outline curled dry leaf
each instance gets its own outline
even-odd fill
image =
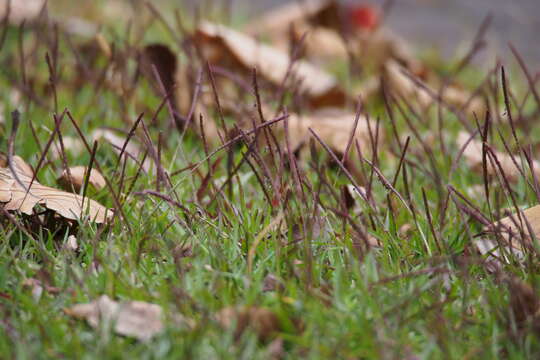
[[[245,29],[248,33],[260,35],[261,34],[271,34],[282,33],[288,29],[291,24],[296,23],[305,23],[309,22],[314,24],[323,25],[330,25],[335,22],[335,16],[331,16],[337,12],[337,3],[332,0],[310,0],[298,2],[296,1],[287,2],[285,5],[277,7],[251,22]]]
[[[42,185],[36,180],[32,181],[32,177],[16,169],[18,178],[21,182],[23,187],[18,181],[9,168],[0,168],[0,202],[3,206],[3,209],[9,211],[19,211],[28,215],[32,215],[35,206],[40,205],[55,212],[66,219],[76,220],[87,214],[91,221],[98,223],[104,223],[112,217],[112,211],[106,208],[97,202],[88,198],[66,192]]]
[[[518,213],[505,217],[485,228],[485,235],[493,234],[492,238],[485,236],[475,241],[474,244],[480,253],[488,256],[488,269],[495,271],[499,269],[503,263],[508,263],[510,259],[524,260],[526,248],[532,245],[532,238],[540,239],[540,204]]]
[[[463,149],[463,157],[471,169],[481,174],[483,170],[482,142],[471,137],[467,132],[461,131],[458,135],[456,142],[459,149]],[[498,161],[505,176],[509,181],[516,182],[522,177],[521,173],[516,164],[520,164],[520,159],[519,155],[515,155],[513,160],[511,156],[505,153],[493,150],[493,153]],[[486,167],[489,175],[496,175],[498,171],[489,158],[489,156],[486,156]],[[536,176],[540,179],[540,162],[533,160],[533,166]],[[527,175],[530,171],[525,167],[522,172]]]
[[[61,176],[58,180],[58,183],[67,191],[71,191],[73,190],[77,193],[79,193],[85,182],[87,171],[87,167],[81,166],[70,167],[70,168],[63,171]],[[95,169],[92,169],[89,176],[88,183],[98,190],[103,189],[106,185],[105,179],[99,171]]]
[[[167,94],[171,94],[174,92],[175,78],[177,71],[177,58],[175,53],[173,53],[165,44],[153,43],[155,44],[150,44],[144,47],[142,54],[142,68],[148,78],[154,81],[155,79],[153,68],[154,66],[157,71],[164,88]],[[159,95],[163,96],[162,91]]]
[[[300,2],[290,2],[282,6],[279,6],[257,19],[247,26],[246,31],[254,36],[269,36],[273,45],[285,51],[290,51],[291,39],[297,44],[302,40],[302,52],[309,58],[315,60],[326,60],[347,59],[348,53],[346,44],[340,33],[343,28],[343,22],[339,20],[341,7],[335,1],[323,0],[311,0]]]
[[[38,17],[46,2],[46,0],[0,0],[0,19],[4,19],[7,14],[8,16],[8,5],[9,7],[9,17],[8,19],[9,23],[17,25],[24,21],[26,22],[34,20]]]
[[[404,98],[413,105],[416,103],[422,108],[426,108],[437,102],[440,95],[440,99],[444,104],[455,107],[459,109],[463,109],[468,113],[474,113],[480,116],[483,115],[486,110],[484,103],[480,98],[474,97],[466,91],[453,86],[447,86],[441,95],[438,90],[433,88],[428,84],[422,82],[423,86],[420,85],[407,75],[407,73],[412,74],[409,70],[395,61],[388,61],[385,65],[385,75],[388,87],[391,93],[398,98]]]
[[[369,132],[368,120],[365,116],[360,115],[355,129],[355,124],[356,114],[354,113],[329,108],[329,109],[320,110],[307,115],[289,114],[287,120],[289,144],[292,152],[295,152],[307,144],[312,135],[309,130],[310,129],[333,151],[339,155],[343,155],[347,148],[352,135],[352,141],[350,149],[352,153],[355,149],[355,143],[356,141],[364,154],[371,152],[371,138]],[[271,127],[277,140],[281,143],[284,149],[286,148],[285,135],[285,120],[281,123]],[[249,130],[253,127],[249,121],[244,121],[241,125],[244,130]],[[371,125],[372,132],[375,133],[375,122],[373,121]],[[265,114],[270,114],[269,108],[263,107]],[[320,146],[319,142],[315,141],[316,146]],[[380,131],[379,138],[384,135]],[[300,155],[306,155],[307,150]],[[258,116],[252,113],[252,116]],[[266,118],[271,118],[266,115]]]
[[[308,127],[312,129],[331,149],[341,155],[345,153],[352,134],[352,141],[351,150],[354,149],[354,142],[358,141],[361,150],[365,153],[369,152],[371,148],[371,139],[369,133],[369,128],[367,118],[363,116],[360,116],[355,130],[355,121],[356,115],[352,113],[330,110],[329,111],[319,112],[309,117]],[[374,123],[372,123],[373,128],[372,131],[375,132]]]
[[[62,290],[60,288],[48,285],[37,279],[33,278],[28,278],[23,281],[22,286],[31,290],[34,301],[38,301],[45,290],[47,294],[55,295],[59,294]]]
[[[314,107],[339,106],[345,104],[346,96],[333,76],[311,64],[302,60],[292,62],[291,58],[286,53],[271,46],[259,43],[253,38],[224,26],[203,22],[197,29],[193,39],[199,48],[204,59],[212,64],[232,66],[242,69],[247,73],[251,72],[253,68],[257,68],[259,77],[276,86],[281,86],[284,80],[288,79],[297,81],[299,91],[306,96]]]
[[[247,27],[247,31],[252,34],[269,36],[276,46],[287,48],[291,34],[296,42],[305,36],[303,44],[307,58],[327,60],[347,60],[350,52],[363,66],[369,65],[378,68],[389,60],[395,60],[402,64],[406,64],[411,71],[416,72],[423,68],[420,62],[414,58],[413,53],[406,44],[406,41],[388,29],[380,27],[381,17],[379,8],[368,5],[345,4],[330,0],[323,1],[312,1],[292,2],[271,11],[260,18],[256,19]]]
[[[159,305],[138,301],[132,301],[121,303],[111,300],[108,296],[104,295],[98,299],[90,303],[84,304],[78,304],[64,311],[69,315],[78,318],[84,319],[94,328],[100,327],[104,322],[106,326],[112,326],[114,331],[121,335],[134,337],[142,341],[147,341],[155,335],[164,330],[163,317],[163,310]]]
[[[321,27],[315,27],[308,24],[297,24],[292,27],[292,34],[294,37],[295,43],[301,46],[302,50],[309,59],[327,61],[346,60],[348,56],[348,50],[347,45],[342,36],[332,30]],[[280,41],[276,40],[275,42],[278,47],[287,49],[289,45],[289,41]],[[349,50],[354,53],[352,48]]]
[[[216,319],[220,324],[223,327],[228,330],[234,330],[234,335],[235,339],[239,339],[246,330],[253,330],[261,341],[270,341],[281,329],[281,325],[278,316],[270,310],[266,308],[254,306],[247,306],[245,307],[227,307],[219,311],[216,315]]]
[[[34,173],[34,172],[30,165],[29,165],[20,157],[14,154],[13,159],[14,167],[17,171],[30,177],[32,177]],[[8,157],[5,153],[0,153],[0,168],[7,168],[9,167],[8,162]]]
[[[501,219],[486,229],[489,232],[498,232],[507,243],[510,246],[517,250],[523,251],[523,245],[529,246],[528,245],[532,244],[532,237],[540,239],[540,205],[538,205],[525,210],[524,210]]]

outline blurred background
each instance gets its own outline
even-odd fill
[[[422,51],[439,51],[442,56],[453,56],[465,52],[482,22],[488,15],[492,16],[491,25],[487,37],[489,41],[488,51],[476,61],[495,59],[490,55],[499,54],[509,59],[508,42],[513,43],[534,71],[540,71],[540,0],[397,0],[393,1],[383,0],[361,0],[347,2],[375,4],[381,6],[390,6],[390,10],[387,20],[391,28],[404,37],[413,46]],[[214,0],[207,3],[231,3],[235,11],[246,11],[252,15],[256,15],[275,6],[289,2],[292,0]],[[201,3],[201,1],[191,0],[191,4]]]
[[[505,60],[513,61],[508,49],[509,41],[516,47],[533,71],[540,71],[540,0],[341,0],[346,3],[373,4],[390,9],[386,20],[392,29],[403,37],[409,44],[422,52],[431,52],[445,58],[455,58],[467,51],[480,25],[487,16],[491,15],[492,19],[487,36],[489,43],[486,51],[475,59],[476,63],[488,60],[490,64],[497,60],[494,55],[501,55]],[[184,18],[194,18],[197,11],[203,14],[228,14],[229,18],[235,21],[247,21],[274,7],[293,1],[301,2],[305,0],[149,0],[166,17],[173,18],[172,8],[181,9]],[[100,11],[106,8],[116,20],[126,20],[129,12],[124,9],[142,6],[148,0],[48,0],[49,7],[58,13],[73,14],[83,19],[91,18],[94,23],[101,19]],[[33,3],[39,4],[45,0],[10,0],[21,5]],[[0,0],[3,8],[8,0]]]

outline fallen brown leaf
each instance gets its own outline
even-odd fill
[[[195,32],[194,40],[199,48],[204,59],[213,64],[230,66],[242,69],[247,73],[251,72],[253,68],[257,68],[258,74],[261,78],[276,86],[281,86],[284,80],[289,76],[289,81],[294,80],[298,82],[298,88],[301,93],[307,96],[312,106],[316,107],[335,106],[343,106],[347,97],[333,76],[311,64],[303,60],[296,61],[291,65],[291,59],[286,53],[271,46],[259,43],[253,38],[224,26],[206,22],[202,22]]]
[[[46,2],[46,0],[0,0],[0,19],[4,19],[8,12],[8,4],[9,6],[9,17],[8,19],[9,23],[17,25],[23,22],[23,21],[27,22],[36,19],[39,15],[42,9]]]
[[[174,94],[175,77],[177,72],[177,58],[175,53],[173,52],[164,44],[154,43],[144,47],[142,54],[142,68],[148,78],[154,81],[156,80],[153,69],[154,66],[158,74],[163,85],[164,89],[167,94]],[[164,95],[161,90],[159,95],[163,96]]]
[[[58,180],[58,182],[66,191],[70,191],[74,190],[75,193],[79,193],[84,184],[87,171],[87,167],[81,166],[75,166],[63,171],[61,176]],[[102,189],[106,186],[106,182],[104,178],[100,172],[96,169],[92,169],[89,178],[88,183],[98,190]]]
[[[509,216],[503,218],[493,224],[486,229],[489,232],[498,232],[507,243],[507,244],[517,250],[523,251],[523,244],[527,245],[532,244],[532,239],[533,237],[540,239],[540,205],[536,205],[519,213],[520,214],[515,213]],[[530,233],[529,228],[532,232],[532,234]]]
[[[62,291],[60,288],[48,285],[37,279],[33,278],[27,278],[22,282],[22,286],[30,289],[33,297],[35,301],[39,300],[44,290],[48,293],[52,295],[58,294]]]
[[[481,174],[483,170],[482,142],[473,138],[466,132],[462,131],[458,135],[456,142],[459,149],[464,148],[463,157],[471,169]],[[494,153],[499,163],[504,174],[509,181],[515,182],[519,180],[522,176],[515,162],[520,163],[520,155],[515,155],[513,161],[511,155],[494,150]],[[487,166],[486,168],[489,175],[496,175],[497,171],[489,157],[486,157]],[[533,160],[533,164],[536,176],[540,179],[540,162]],[[528,169],[524,167],[523,172],[526,174],[530,173]]]
[[[281,325],[278,317],[270,310],[266,308],[254,306],[247,306],[245,307],[227,307],[221,310],[216,314],[216,318],[222,327],[228,330],[234,330],[234,335],[235,339],[239,339],[246,330],[253,330],[261,341],[270,341],[281,329]]]
[[[503,218],[496,222],[484,228],[485,235],[493,235],[498,234],[497,238],[485,236],[474,241],[474,245],[481,254],[487,256],[487,265],[489,270],[496,271],[500,269],[503,264],[509,262],[509,254],[513,259],[522,260],[525,258],[525,252],[527,247],[531,246],[533,236],[540,240],[540,204],[523,211],[519,214],[516,213]],[[530,226],[532,233],[528,230]]]
[[[354,152],[356,147],[354,142],[358,142],[361,151],[365,154],[370,153],[371,149],[371,140],[367,118],[361,114],[355,129],[355,124],[356,114],[351,112],[343,111],[336,109],[324,109],[305,115],[301,115],[290,113],[287,120],[289,145],[293,153],[298,150],[308,143],[312,135],[309,130],[310,129],[333,151],[339,155],[344,155],[352,135],[352,140],[349,152]],[[286,150],[285,126],[285,122],[272,127],[275,137],[282,145]],[[251,124],[246,121],[241,126],[246,130],[251,129]],[[371,129],[374,135],[375,132],[375,121],[371,121]],[[309,152],[306,146],[305,151],[300,154],[305,157]],[[269,109],[265,109],[264,113],[270,113]],[[319,143],[315,141],[317,147],[321,147]],[[383,134],[379,133],[381,139]]]
[[[305,36],[303,43],[307,57],[325,60],[347,60],[351,54],[364,66],[379,68],[390,60],[395,60],[402,64],[406,64],[407,68],[415,73],[423,67],[414,57],[412,52],[406,44],[406,41],[388,29],[380,27],[380,10],[376,7],[365,5],[346,4],[331,0],[292,2],[276,8],[250,23],[246,29],[250,34],[269,36],[276,46],[288,48],[290,34],[294,35],[294,40],[298,41]]]
[[[32,177],[16,169],[18,178],[22,183],[22,187],[9,168],[0,168],[0,201],[3,205],[3,209],[9,211],[19,211],[28,215],[32,215],[35,206],[40,205],[55,212],[65,218],[72,220],[77,220],[83,215],[87,214],[92,222],[103,223],[110,219],[113,214],[111,210],[106,208],[95,201],[78,195],[66,192],[42,185],[36,180],[32,181]]]
[[[84,319],[95,329],[105,324],[112,327],[115,332],[121,335],[134,337],[141,341],[146,341],[164,330],[163,318],[163,310],[159,305],[138,301],[132,301],[120,303],[112,300],[107,296],[103,295],[98,299],[90,303],[76,305],[68,309],[65,309],[66,314],[77,318]]]
[[[430,85],[425,83],[421,86],[405,73],[411,73],[413,77],[415,75],[410,70],[395,61],[392,60],[385,63],[385,75],[389,91],[396,97],[405,99],[413,105],[418,104],[423,110],[436,103],[439,96],[439,91]],[[446,87],[440,96],[440,100],[445,104],[459,109],[463,109],[470,114],[474,113],[481,117],[485,113],[486,108],[483,102],[480,98],[476,97],[471,98],[471,94],[464,90],[451,85]]]
[[[34,173],[33,170],[30,165],[29,165],[20,157],[14,154],[13,159],[14,166],[17,171],[22,173],[30,177],[32,177]],[[8,168],[8,158],[6,154],[2,153],[0,153],[0,168]]]

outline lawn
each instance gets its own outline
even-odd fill
[[[519,61],[519,52],[503,66],[483,66],[466,61],[466,53],[447,60],[430,54],[413,54],[441,83],[478,95],[482,113],[449,103],[437,92],[422,96],[393,93],[392,80],[384,91],[359,97],[355,91],[379,70],[370,63],[362,73],[356,68],[362,57],[316,63],[334,78],[348,95],[339,110],[347,112],[344,129],[326,125],[335,113],[319,118],[318,102],[300,91],[303,85],[273,84],[260,69],[238,70],[238,61],[213,63],[193,45],[194,18],[181,10],[176,13],[141,5],[132,21],[102,17],[98,35],[88,35],[85,27],[71,27],[41,20],[22,25],[2,22],[0,62],[0,149],[5,155],[4,170],[10,173],[10,155],[17,155],[32,167],[34,181],[59,190],[59,177],[68,167],[83,166],[100,171],[106,184],[92,185],[86,171],[77,192],[109,209],[106,222],[78,214],[72,219],[42,201],[30,214],[1,207],[0,222],[0,358],[63,358],[312,359],[417,359],[540,358],[540,302],[535,217],[528,215],[512,246],[495,221],[538,204],[540,196],[535,164],[539,148],[537,76]],[[96,325],[73,314],[74,305],[94,302],[104,295],[124,305],[134,300],[161,306],[161,330],[144,339],[117,330],[117,318],[107,322],[99,312]],[[487,239],[497,243],[498,257],[479,251],[479,241]],[[233,13],[231,28],[242,30],[248,19]],[[0,201],[9,204],[3,196],[11,191],[0,175]],[[310,61],[308,52],[292,51],[294,61]],[[136,332],[153,320],[142,316]],[[312,121],[309,129],[301,127],[298,117]],[[473,139],[466,144],[459,140],[464,131]],[[467,151],[475,141],[479,151]],[[171,71],[185,76],[171,79]],[[20,186],[15,176],[9,186]],[[212,20],[226,18],[217,12]],[[172,53],[176,67],[167,61]],[[318,85],[323,80],[306,78]]]

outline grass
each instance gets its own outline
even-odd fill
[[[162,100],[144,78],[139,79],[129,100],[105,85],[98,89],[97,76],[75,86],[75,56],[66,37],[60,36],[56,72],[57,115],[67,108],[85,137],[102,125],[127,130],[142,112],[155,148],[161,135],[161,164],[168,175],[197,163],[199,167],[171,176],[171,188],[160,187],[167,200],[140,192],[157,187],[155,172],[141,173],[135,161],[127,161],[123,177],[116,152],[108,143],[100,141],[95,158],[123,206],[111,226],[103,227],[83,221],[71,228],[34,228],[30,237],[2,216],[0,242],[0,353],[2,358],[128,358],[261,359],[270,357],[268,344],[258,340],[255,331],[247,331],[237,340],[232,331],[221,328],[213,315],[224,307],[242,305],[267,307],[279,317],[283,326],[279,335],[284,341],[283,358],[396,359],[539,358],[540,342],[533,329],[514,322],[509,289],[499,277],[489,271],[471,243],[483,227],[463,206],[464,201],[447,186],[451,185],[491,220],[497,219],[502,208],[510,207],[509,189],[519,205],[525,208],[539,202],[525,178],[507,187],[494,177],[488,180],[491,196],[471,190],[485,182],[482,174],[473,173],[464,160],[455,163],[459,151],[454,137],[463,126],[451,111],[442,111],[445,146],[422,147],[422,142],[431,134],[437,134],[437,109],[416,116],[407,106],[390,102],[401,146],[395,141],[387,109],[379,99],[365,106],[373,120],[377,118],[386,137],[375,154],[367,154],[390,182],[398,172],[392,192],[366,163],[354,158],[372,189],[372,207],[356,197],[350,206],[340,192],[350,181],[324,150],[307,161],[298,161],[299,173],[291,172],[288,159],[272,162],[267,148],[250,152],[246,142],[227,147],[206,162],[203,143],[192,131],[182,137],[170,127],[167,109],[160,110],[154,125],[150,123]],[[53,36],[29,27],[25,30],[9,26],[0,57],[4,123],[0,129],[0,147],[5,151],[10,131],[10,112],[17,107],[23,114],[15,145],[15,152],[35,168],[54,129],[54,98],[44,53],[54,51]],[[167,321],[167,330],[145,343],[114,334],[107,328],[91,329],[85,322],[68,317],[63,310],[75,304],[92,301],[104,293],[117,300],[141,300],[161,305],[167,314],[179,312],[197,323],[193,329],[182,329]],[[491,102],[498,98],[500,112],[489,118],[491,126],[490,144],[504,150],[496,131],[500,130],[514,150],[509,123],[496,121],[505,116],[499,71],[488,78],[498,89],[484,91]],[[525,114],[537,114],[538,106],[530,94],[522,112],[511,103],[521,144],[533,144],[539,137]],[[534,285],[538,282],[538,259],[530,252],[525,265],[515,260],[500,271]],[[37,175],[41,183],[54,186],[64,161],[49,156]],[[114,40],[117,50],[130,50],[121,26],[104,27],[104,37]],[[118,208],[110,190],[89,190],[88,195],[109,208]],[[517,80],[520,69],[507,73],[512,94],[524,96],[529,88]],[[58,290],[38,295],[22,283],[30,277]],[[67,150],[65,161],[71,166],[89,164],[91,154],[86,151],[76,155]],[[146,39],[170,39],[156,20],[146,30]],[[472,66],[460,79],[477,86],[483,79]],[[75,233],[80,247],[76,253],[62,248],[69,233]],[[63,136],[79,136],[66,115],[59,130]],[[412,135],[401,172],[397,169],[407,133]],[[363,240],[367,235],[379,240],[381,247],[368,249]],[[278,278],[282,285],[265,292],[270,274]],[[20,70],[20,44],[27,53],[25,71]],[[133,75],[135,60],[130,57],[124,73]],[[30,219],[15,216],[21,226],[31,226]],[[230,169],[241,163],[248,153],[249,164],[245,161],[231,177]],[[31,95],[19,90],[25,80]],[[256,104],[255,96],[247,95],[246,103]],[[183,257],[181,249],[190,248],[193,254]],[[103,60],[94,67],[99,71],[107,64]],[[196,196],[206,186],[206,195]],[[262,160],[271,171],[265,173]],[[228,182],[221,193],[216,189]],[[203,180],[211,172],[207,186]]]

